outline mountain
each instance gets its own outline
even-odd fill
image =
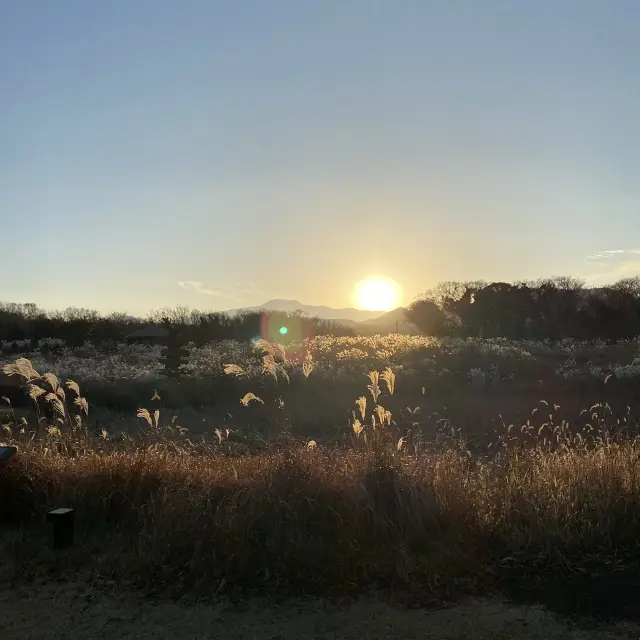
[[[338,323],[355,330],[358,334],[367,335],[395,333],[414,334],[420,333],[416,327],[407,321],[405,314],[405,308],[401,307],[387,312],[359,310],[352,308],[339,309],[318,305],[306,305],[295,300],[275,299],[270,300],[259,306],[234,309],[225,312],[232,315],[243,312],[254,312],[258,310],[291,312],[300,311],[311,317],[318,317]]]
[[[414,334],[419,334],[418,328],[406,319],[406,309],[401,306],[376,318],[357,323],[354,327],[357,332],[362,335],[385,334],[391,333]]]
[[[276,299],[268,301],[261,305],[237,309],[232,309],[225,312],[232,315],[243,312],[253,312],[261,310],[272,311],[280,311],[291,312],[300,311],[311,317],[318,317],[329,320],[338,321],[346,321],[343,323],[351,326],[352,323],[357,323],[369,321],[382,316],[384,312],[378,311],[368,311],[351,308],[337,309],[320,305],[309,305],[303,304],[296,300]]]

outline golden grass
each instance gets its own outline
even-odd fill
[[[452,447],[418,456],[406,455],[399,447],[386,451],[330,451],[314,445],[238,457],[221,453],[215,444],[190,447],[179,439],[115,446],[106,440],[67,435],[59,430],[54,437],[43,436],[27,443],[3,471],[0,504],[2,517],[40,518],[52,505],[67,504],[77,508],[79,522],[92,527],[114,526],[129,532],[135,542],[129,552],[128,577],[148,584],[167,579],[187,585],[218,581],[255,586],[271,584],[313,590],[362,587],[371,584],[418,584],[447,591],[462,583],[488,580],[493,569],[551,571],[566,574],[632,565],[638,551],[637,534],[639,526],[638,462],[640,453],[636,442],[602,444],[593,449],[529,450],[488,461],[472,460],[464,449]]]
[[[592,406],[593,435],[573,435],[565,423],[555,425],[552,411],[541,428],[523,424],[521,438],[505,437],[490,457],[472,456],[462,442],[453,439],[440,446],[412,442],[410,435],[397,436],[390,413],[378,401],[395,393],[395,379],[391,370],[369,374],[371,405],[365,396],[356,399],[353,418],[354,448],[337,450],[319,446],[316,441],[275,445],[253,455],[238,455],[227,431],[217,430],[208,441],[193,443],[175,425],[163,425],[158,410],[139,409],[138,415],[146,427],[141,436],[114,443],[105,430],[96,438],[84,427],[80,389],[72,382],[65,385],[75,394],[80,420],[72,422],[67,398],[55,392],[63,388],[57,379],[40,376],[23,361],[15,374],[50,391],[33,394],[34,403],[47,403],[55,409],[53,423],[39,415],[35,429],[17,421],[6,428],[7,438],[20,445],[20,454],[4,465],[0,479],[0,519],[41,522],[47,508],[63,504],[75,507],[82,530],[111,532],[125,538],[128,546],[102,549],[99,572],[107,570],[137,584],[182,589],[201,586],[276,587],[300,591],[342,593],[373,586],[400,586],[450,595],[460,590],[495,587],[504,577],[530,574],[564,576],[633,568],[639,556],[640,504],[639,478],[640,442],[636,437],[615,438],[597,425],[606,406]],[[40,570],[35,560],[29,565],[24,540],[7,551],[7,557],[23,558],[7,569],[14,579]]]

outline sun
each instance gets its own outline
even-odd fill
[[[399,297],[399,288],[396,282],[387,278],[380,278],[376,277],[367,279],[360,282],[356,287],[356,298],[358,306],[362,309],[373,311],[389,311],[397,306]]]

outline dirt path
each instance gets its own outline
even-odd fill
[[[622,624],[596,627],[580,626],[538,608],[508,606],[498,601],[471,601],[453,608],[435,611],[398,609],[374,600],[365,600],[347,607],[341,607],[319,600],[297,600],[275,607],[255,600],[238,607],[223,603],[182,605],[169,602],[155,602],[135,597],[106,595],[85,586],[47,585],[37,590],[0,591],[0,639],[5,640],[95,639],[116,640],[141,639],[202,640],[206,639],[289,640],[329,639],[334,640],[415,640],[460,640],[464,639],[501,640],[540,639],[549,640],[610,640],[624,638],[640,638],[640,627]]]

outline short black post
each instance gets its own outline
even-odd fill
[[[70,508],[58,508],[47,513],[47,521],[53,523],[53,549],[56,550],[65,548],[73,544],[74,532],[74,520],[75,510]]]
[[[0,461],[7,460],[14,456],[17,452],[17,447],[9,445],[4,446],[0,446]]]

